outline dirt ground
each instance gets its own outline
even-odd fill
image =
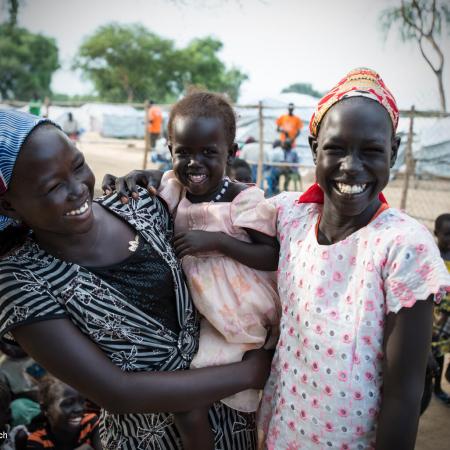
[[[121,175],[126,173],[133,169],[142,168],[143,163],[144,145],[143,140],[130,140],[108,139],[102,138],[93,133],[85,133],[78,145],[79,149],[84,153],[87,161],[96,175],[96,194],[100,194],[102,177],[106,173]],[[407,211],[412,215],[420,220],[432,230],[434,218],[441,213],[450,211],[450,182],[440,182],[432,183],[427,181],[411,182],[411,188],[408,194]],[[416,445],[416,450],[450,450],[450,406],[446,406],[433,397],[431,404],[420,420],[419,429]],[[399,179],[392,182],[385,192],[390,204],[395,207],[399,207],[402,189],[403,180]],[[446,391],[450,393],[450,384],[445,385]],[[309,182],[305,178],[305,188]],[[148,166],[154,167],[153,163]],[[450,358],[446,358],[448,363]]]

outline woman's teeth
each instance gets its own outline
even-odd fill
[[[189,174],[188,177],[189,181],[195,183],[200,183],[204,181],[207,177],[205,174],[193,175],[195,174]]]
[[[358,194],[363,192],[366,188],[367,184],[359,184],[351,185],[343,183],[336,183],[336,185],[339,191],[340,192],[344,194]]]
[[[64,215],[69,216],[75,216],[80,215],[87,211],[87,210],[89,206],[89,202],[87,200],[82,207],[78,209],[69,211]]]

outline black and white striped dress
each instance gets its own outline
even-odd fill
[[[59,260],[40,249],[31,238],[17,251],[0,261],[0,336],[6,341],[13,342],[11,331],[17,326],[33,322],[64,317],[69,319],[104,351],[111,361],[125,371],[167,371],[187,369],[197,348],[198,340],[198,324],[196,314],[184,280],[182,271],[170,244],[173,231],[172,221],[163,204],[141,190],[141,198],[123,205],[115,195],[103,197],[97,201],[126,221],[151,245],[161,258],[161,264],[169,265],[173,278],[179,331],[175,332],[166,327],[155,317],[151,317],[135,306],[119,291],[86,268]],[[171,414],[112,414],[102,411],[100,428],[104,449],[154,449],[162,450],[183,448]],[[219,402],[210,408],[210,420],[215,434],[216,449],[256,449],[256,432],[254,415],[242,413],[231,409]]]

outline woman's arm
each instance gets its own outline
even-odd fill
[[[377,431],[376,450],[394,449],[399,450],[413,450],[415,443],[419,418],[421,401],[424,387],[426,366],[431,340],[433,303],[431,297],[425,301],[419,301],[411,308],[403,308],[396,314],[391,312],[387,317],[385,327],[383,376],[383,395]]]
[[[35,360],[56,377],[75,388],[88,398],[112,413],[140,413],[184,411],[204,406],[247,388],[262,388],[270,371],[270,356],[268,352],[254,351],[238,363],[201,369],[170,372],[124,372],[114,365],[100,349],[67,319],[55,319],[19,326],[11,332],[19,345]]]
[[[265,271],[273,271],[278,269],[279,247],[277,239],[251,229],[245,229],[252,241],[251,243],[244,242],[230,236],[222,232],[211,232],[195,230],[177,234],[174,239],[174,246],[178,258],[182,258],[183,256],[212,251],[217,251],[243,264],[255,269]]]

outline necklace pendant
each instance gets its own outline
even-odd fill
[[[139,242],[139,236],[140,235],[136,234],[135,239],[131,241],[128,242],[129,245],[128,250],[132,252],[134,252],[137,250]]]
[[[216,202],[220,200],[223,196],[227,190],[229,186],[230,180],[227,176],[224,180],[224,182],[221,190],[220,191],[213,200],[210,201],[212,202]]]

